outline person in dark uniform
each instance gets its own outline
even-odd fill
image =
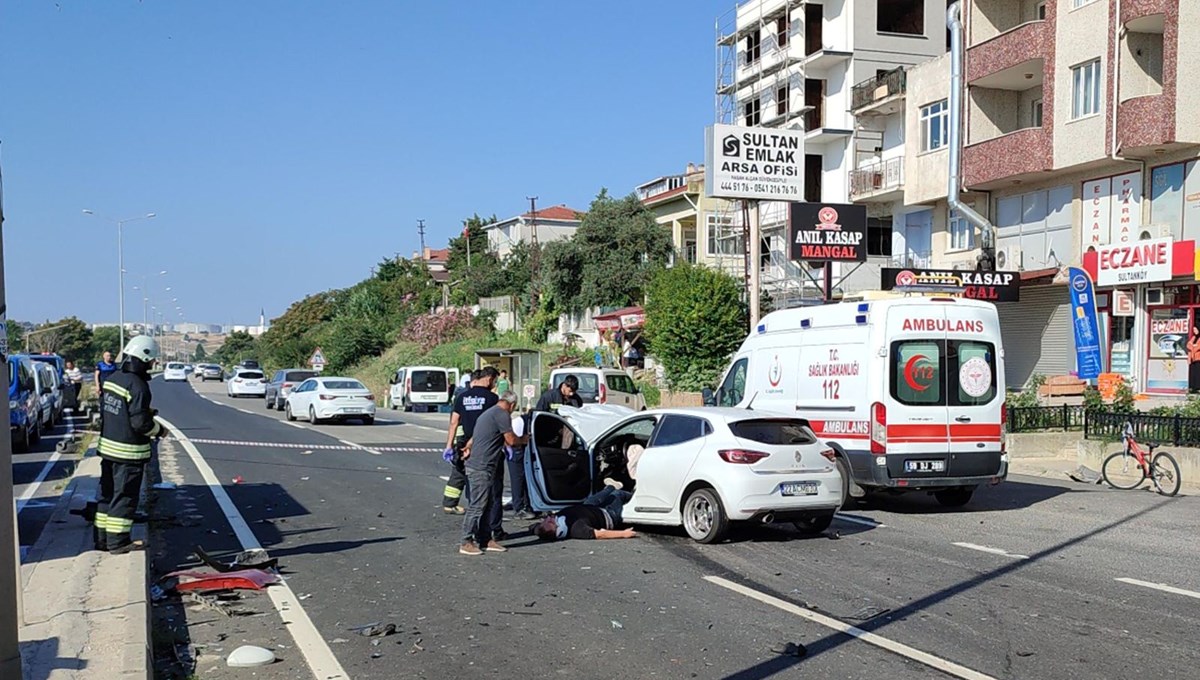
[[[139,500],[145,467],[153,455],[152,441],[163,434],[162,426],[155,420],[156,411],[151,407],[150,372],[159,354],[159,344],[151,337],[143,335],[131,339],[122,352],[120,369],[106,378],[101,398],[101,432],[97,448],[101,463],[100,493],[94,520],[96,548],[116,555],[145,547],[132,541],[131,534]]]
[[[464,465],[463,448],[473,435],[475,424],[479,416],[497,403],[499,397],[492,389],[494,381],[491,374],[494,369],[484,368],[471,373],[470,387],[458,394],[454,401],[443,458],[453,466],[443,493],[443,511],[447,514],[464,514],[465,510],[459,505],[468,481]]]
[[[550,388],[543,393],[533,409],[536,412],[557,412],[561,406],[583,407],[582,398],[578,395],[579,381],[574,374],[566,376],[558,388]]]

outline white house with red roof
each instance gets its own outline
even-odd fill
[[[517,243],[532,243],[535,230],[537,242],[541,245],[570,238],[579,226],[583,212],[562,204],[544,208],[532,213],[529,212],[485,226],[484,230],[488,237],[488,251],[495,254],[501,259],[506,258]]]

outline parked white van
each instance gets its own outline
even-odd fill
[[[550,375],[551,389],[559,388],[568,375],[575,375],[579,382],[578,395],[585,404],[595,403],[617,405],[637,411],[646,410],[647,406],[643,395],[629,375],[620,369],[608,368],[575,367],[554,369]]]
[[[978,484],[1003,482],[1007,475],[1004,361],[997,311],[991,303],[952,297],[907,297],[785,310],[766,315],[738,350],[716,393],[708,396],[710,405],[747,407],[807,419],[815,433],[838,453],[837,463],[843,478],[843,497],[861,497],[867,490],[927,491],[948,508],[966,505]]]
[[[435,409],[451,402],[459,376],[459,369],[428,366],[412,366],[399,368],[391,378],[387,405],[392,409],[401,408],[405,411],[413,411],[415,407]]]

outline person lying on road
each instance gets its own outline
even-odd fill
[[[569,538],[580,539],[615,539],[636,537],[636,532],[631,528],[616,530],[622,519],[622,506],[632,498],[631,493],[607,485],[603,490],[591,495],[580,505],[570,507],[548,516],[531,527],[530,531],[541,540],[550,541]]]

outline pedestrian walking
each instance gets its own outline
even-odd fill
[[[154,418],[156,411],[151,407],[150,372],[159,355],[159,345],[152,337],[142,335],[131,339],[122,352],[120,370],[111,374],[105,381],[101,401],[102,418],[101,433],[97,449],[101,462],[100,495],[94,521],[96,548],[116,555],[145,547],[130,538],[139,500],[145,467],[152,457],[152,441],[162,435],[162,427]]]
[[[484,368],[470,374],[470,386],[455,398],[452,409],[443,458],[453,466],[443,493],[443,512],[447,514],[462,514],[466,511],[459,505],[468,480],[464,465],[463,449],[472,436],[477,420],[482,413],[496,404],[499,398],[492,390],[491,374]]]
[[[96,364],[94,379],[94,383],[98,397],[103,388],[104,382],[118,370],[118,366],[113,363],[113,357],[111,351],[105,351],[102,356],[102,360]]]
[[[511,414],[516,407],[517,395],[510,390],[500,395],[499,402],[483,413],[476,422],[474,436],[468,441],[464,451],[465,465],[469,483],[470,504],[464,517],[463,536],[459,551],[463,555],[478,556],[485,552],[504,552],[508,551],[494,537],[491,524],[486,520],[502,500],[496,496],[494,482],[505,456],[505,447],[523,446],[527,441],[527,437],[518,437],[513,430]]]
[[[511,383],[508,376],[508,372],[505,370],[500,370],[499,376],[496,387],[496,391],[501,394],[511,389]]]
[[[66,361],[65,375],[73,391],[74,397],[74,402],[77,406],[81,391],[83,380],[83,375],[81,370],[75,366],[74,361]]]

